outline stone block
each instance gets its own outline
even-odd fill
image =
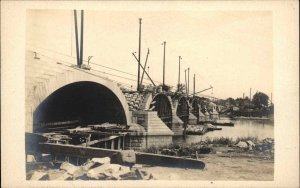
[[[236,146],[240,147],[241,148],[247,148],[248,146],[246,142],[240,141]]]
[[[136,156],[134,150],[124,150],[119,153],[118,153],[111,158],[112,162],[115,163],[123,165],[131,166],[135,164],[136,162]]]
[[[95,164],[96,163],[90,160],[87,161],[87,162],[82,165],[83,170],[87,171],[91,169]]]
[[[250,147],[255,147],[255,144],[250,140],[248,140],[247,143],[249,146]]]
[[[72,177],[69,173],[64,170],[57,170],[59,169],[55,170],[49,171],[48,176],[48,180],[62,180],[73,179],[70,177]]]
[[[46,179],[47,175],[47,173],[38,171],[34,171],[30,179],[31,180],[41,180]]]
[[[92,169],[88,171],[87,176],[92,179],[103,179],[112,180],[116,180],[120,179],[120,176],[123,175],[128,174],[130,171],[129,167],[118,165],[120,164],[105,164],[98,167]]]
[[[143,165],[139,164],[136,164],[132,166],[131,169],[134,170],[138,169],[142,169]]]
[[[72,175],[72,173],[73,175],[75,171],[79,169],[79,167],[73,165],[67,162],[65,162],[61,164],[60,169],[67,171],[68,173]]]
[[[109,157],[106,157],[102,158],[92,158],[91,161],[95,163],[106,164],[110,164],[111,159]]]
[[[105,172],[105,170],[111,165],[109,164],[104,164],[98,167],[94,168],[93,168],[87,172],[87,176],[92,179],[102,179],[108,177],[104,174]]]

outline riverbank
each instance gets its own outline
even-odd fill
[[[145,166],[144,169],[150,173],[158,180],[204,180],[208,181],[227,180],[247,180],[268,181],[272,181],[274,178],[274,159],[267,159],[244,156],[233,155],[231,156],[224,156],[217,154],[212,154],[203,156],[198,160],[202,160],[206,165],[205,170],[187,169],[178,168],[154,167],[149,167]]]
[[[145,169],[159,180],[239,180],[260,180],[269,181],[274,179],[274,139],[268,138],[260,140],[254,137],[249,137],[239,138],[235,140],[221,137],[222,138],[209,139],[209,138],[201,142],[192,144],[178,145],[172,145],[162,148],[152,148],[147,152],[152,152],[191,158],[196,158],[204,162],[206,166],[204,170],[157,167],[145,167]]]
[[[270,120],[273,118],[265,117],[255,117],[251,116],[253,117],[239,116],[235,116],[233,117],[232,118],[232,119],[239,120]]]
[[[233,139],[228,137],[218,137],[213,139],[206,137],[205,139],[198,142],[189,144],[185,143],[179,144],[171,144],[166,146],[158,147],[153,146],[148,148],[144,150],[144,152],[151,153],[168,155],[175,156],[193,158],[197,158],[198,155],[203,154],[227,154],[231,153],[232,154],[236,153],[241,155],[244,154],[258,156],[265,158],[274,158],[274,139],[272,138],[259,139],[256,137],[238,137],[237,139]]]

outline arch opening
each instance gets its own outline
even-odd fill
[[[84,81],[79,82],[75,82],[64,86],[55,91],[51,94],[43,101],[39,105],[35,110],[33,114],[33,120],[34,130],[38,130],[42,129],[42,125],[50,125],[52,126],[65,123],[68,126],[74,126],[74,124],[84,126],[95,124],[110,123],[115,124],[126,125],[127,120],[125,111],[118,97],[108,88],[96,82]]]
[[[151,108],[153,108],[153,111],[157,111],[158,116],[171,130],[172,126],[172,109],[171,104],[167,96],[163,94],[157,94],[153,99],[151,104],[150,107]]]
[[[186,98],[187,97],[181,97],[178,101],[178,106],[176,111],[176,115],[185,123],[187,123],[189,119],[189,107],[188,102]]]
[[[197,118],[197,123],[199,120],[199,114],[200,106],[200,102],[198,98],[194,98],[192,101],[192,111],[191,109],[192,114],[196,116]]]

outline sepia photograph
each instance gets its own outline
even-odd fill
[[[23,9],[24,25],[22,60],[23,75],[23,124],[19,125],[21,134],[20,155],[24,181],[29,184],[39,182],[43,184],[57,181],[68,182],[117,182],[121,185],[128,185],[121,182],[158,182],[162,180],[183,181],[208,181],[212,187],[214,182],[223,181],[251,183],[255,181],[264,182],[271,187],[276,179],[276,173],[286,173],[286,169],[279,172],[276,164],[282,162],[275,156],[282,155],[284,149],[295,151],[295,156],[299,156],[299,145],[283,147],[282,137],[276,135],[288,127],[297,134],[289,138],[299,139],[299,120],[285,119],[280,113],[283,99],[278,97],[285,88],[277,81],[283,78],[279,76],[276,66],[278,34],[274,11],[265,9],[248,10],[244,9],[213,10],[207,9],[174,8],[156,3],[156,8],[128,8],[104,9],[99,5],[91,8],[83,6],[49,7],[31,7]],[[299,175],[299,161],[293,161],[297,169],[293,175]],[[294,73],[295,83],[290,83],[296,91],[298,79]]]

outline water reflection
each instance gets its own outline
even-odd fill
[[[173,139],[173,143],[193,143],[201,141],[206,139],[206,137],[212,138],[219,137],[227,137],[235,139],[238,137],[256,137],[259,139],[270,138],[274,138],[274,123],[267,120],[234,120],[236,121],[230,120],[234,122],[234,127],[219,126],[217,126],[222,128],[222,130],[218,130],[209,132],[204,135],[200,136],[201,135],[187,135],[185,140],[181,137],[174,137]]]

